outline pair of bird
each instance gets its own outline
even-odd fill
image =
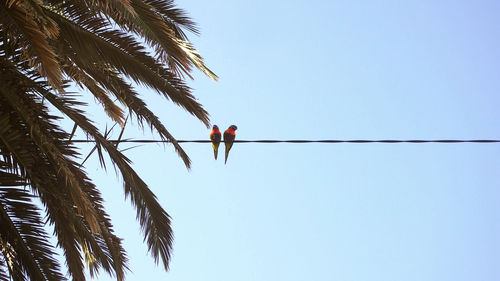
[[[235,131],[237,130],[237,126],[235,125],[231,125],[224,133],[223,138],[224,136],[223,142],[224,140],[225,148],[225,163],[227,163],[227,160],[229,152],[232,146],[235,139]],[[218,148],[220,144],[221,140],[221,133],[217,125],[213,125],[212,131],[211,131],[210,135],[210,139],[213,146],[215,159],[217,159],[218,152]]]

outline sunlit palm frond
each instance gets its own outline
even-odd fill
[[[3,27],[7,33],[13,36],[25,53],[24,56],[30,59],[31,66],[38,70],[42,75],[46,77],[51,84],[58,89],[61,89],[62,79],[61,71],[54,50],[50,45],[48,39],[56,33],[53,21],[47,18],[47,22],[51,22],[49,26],[45,28],[40,28],[22,2],[16,1],[9,5],[4,1],[0,1],[0,16],[2,20]]]
[[[0,250],[6,263],[9,274],[10,280],[17,281],[22,281],[26,280],[26,274],[23,270],[23,265],[21,264],[21,260],[17,258],[17,254],[13,248],[6,242],[0,239]]]
[[[144,2],[154,8],[154,11],[161,15],[163,19],[174,24],[178,28],[185,28],[190,31],[196,34],[199,34],[199,30],[196,23],[189,18],[184,10],[175,7],[174,1],[170,0],[145,0]],[[183,39],[187,39],[184,36]]]
[[[109,41],[131,48],[131,46],[139,46],[131,37],[121,36],[118,32],[114,32],[113,37],[105,39],[84,29],[70,21],[54,13],[49,14],[60,26],[61,39],[59,46],[64,49],[59,52],[67,56],[79,67],[83,69],[89,68],[96,65],[96,61],[101,63],[100,67],[110,67],[114,69],[118,72],[130,78],[139,84],[145,85],[159,92],[198,118],[208,126],[208,114],[194,98],[190,92],[190,89],[182,83],[180,79],[175,78],[172,74],[168,75],[168,70],[162,69],[159,65],[153,64],[153,60],[145,60],[147,56],[145,53],[139,54],[141,50],[137,50],[133,55],[110,43]],[[99,35],[110,35],[110,32],[104,32]],[[140,60],[136,55],[141,55]]]

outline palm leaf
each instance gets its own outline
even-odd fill
[[[198,34],[197,27],[182,10],[175,8],[172,0],[97,0],[75,1],[47,0],[7,0],[0,3],[0,105],[0,280],[59,280],[63,279],[49,243],[40,218],[42,211],[53,228],[59,246],[63,251],[70,277],[74,280],[85,280],[83,258],[92,278],[103,270],[123,281],[127,269],[127,258],[120,239],[114,234],[111,222],[104,210],[100,193],[77,162],[82,157],[69,141],[78,127],[96,142],[95,149],[104,168],[104,153],[108,154],[113,164],[121,173],[124,183],[124,192],[134,206],[149,250],[157,263],[160,259],[167,270],[170,261],[173,236],[169,217],[146,184],[131,167],[131,162],[118,148],[118,143],[112,143],[97,129],[80,108],[85,105],[69,93],[59,96],[55,91],[64,92],[66,86],[63,75],[91,93],[99,101],[110,118],[122,126],[121,139],[125,122],[123,107],[128,108],[129,114],[134,115],[141,127],[146,124],[159,133],[162,139],[169,140],[188,168],[190,164],[189,158],[161,121],[148,107],[136,91],[125,79],[147,86],[183,108],[208,126],[210,116],[197,101],[183,79],[195,67],[214,79],[216,75],[207,68],[198,52],[187,39],[184,29]],[[57,125],[59,113],[63,114],[76,124],[70,135]],[[31,202],[32,194],[43,204],[44,211]],[[47,101],[58,114],[50,114]]]
[[[34,205],[31,201],[31,195],[25,190],[14,188],[0,188],[0,224],[2,227],[0,230],[0,236],[3,242],[8,244],[13,249],[20,264],[31,280],[65,280],[64,276],[60,271],[60,267],[55,256],[54,247],[50,244],[48,235],[44,229],[44,224],[41,218],[39,208]]]
[[[98,232],[103,232],[102,235],[90,232],[90,226],[86,220],[82,220],[75,216],[74,203],[69,194],[64,192],[68,190],[67,182],[60,179],[57,169],[52,171],[49,163],[43,164],[50,159],[42,157],[38,160],[37,155],[41,155],[38,146],[26,140],[27,133],[18,130],[24,126],[11,127],[7,125],[1,126],[4,122],[12,123],[16,110],[10,109],[10,114],[1,114],[6,118],[0,118],[0,127],[4,129],[0,133],[0,139],[3,145],[7,145],[8,151],[14,152],[11,157],[20,168],[25,169],[30,176],[32,186],[38,191],[41,201],[46,205],[49,219],[53,224],[59,240],[59,244],[64,249],[67,263],[73,278],[77,280],[84,279],[80,253],[80,245],[84,246],[87,254],[94,257],[95,262],[89,266],[93,273],[98,272],[98,268],[102,266],[107,271],[116,275],[119,279],[123,278],[126,267],[126,258],[120,244],[120,240],[114,235],[109,221],[100,204],[101,200],[95,188],[81,171],[73,164],[69,166],[70,170],[78,179],[78,183],[85,195],[91,196],[92,206],[98,214],[99,228]],[[41,89],[43,87],[25,78],[26,81],[21,80],[19,85],[28,85],[32,83]],[[0,111],[6,113],[9,109],[6,102],[0,102]],[[73,151],[60,146],[61,150],[70,155],[78,155]],[[6,151],[0,144],[0,152]],[[59,139],[64,139],[69,136],[65,134]],[[42,119],[51,120],[50,115]],[[44,112],[38,112],[39,115],[44,116]],[[54,144],[63,144],[55,140]],[[39,128],[31,131],[41,131]],[[71,224],[74,228],[67,228]],[[30,107],[37,108],[36,104]],[[54,130],[53,134],[58,135]]]
[[[199,35],[199,30],[196,23],[189,18],[184,10],[175,8],[174,1],[170,0],[165,1],[163,0],[147,0],[143,1],[152,7],[153,7],[156,12],[162,16],[164,20],[173,23],[178,30],[179,28],[178,32],[181,32],[180,28],[185,28],[194,33]],[[182,39],[186,39],[183,32],[181,35]]]
[[[56,96],[51,93],[45,93],[45,97],[57,108],[81,126],[80,127],[91,135],[96,140],[96,145],[101,146],[106,150],[114,164],[118,167],[123,177],[125,195],[130,197],[132,203],[136,209],[138,218],[149,249],[156,263],[161,258],[164,266],[167,270],[170,259],[173,237],[169,215],[165,212],[156,199],[156,197],[151,191],[145,183],[130,166],[130,160],[121,153],[117,149],[112,143],[108,142],[88,120],[81,113],[65,104],[69,102],[67,98],[64,99]]]
[[[7,264],[4,259],[4,257],[0,256],[0,281],[10,281],[11,279],[9,276],[8,272]]]
[[[124,121],[123,110],[115,103],[110,99],[108,95],[101,87],[97,85],[95,80],[93,79],[86,73],[76,66],[71,64],[69,60],[66,60],[65,64],[63,65],[63,69],[66,74],[75,81],[78,85],[86,87],[103,106],[105,111],[111,119],[115,121],[121,125],[123,125]]]
[[[0,88],[0,94],[4,97],[0,101],[5,105],[10,103],[12,110],[16,110],[23,123],[29,127],[30,134],[32,139],[43,152],[50,157],[50,161],[57,167],[58,172],[64,179],[67,183],[71,197],[78,208],[80,214],[84,215],[93,230],[98,231],[98,223],[95,217],[96,215],[91,202],[83,191],[80,185],[82,179],[72,172],[72,167],[76,164],[64,155],[69,155],[75,151],[70,151],[61,144],[55,133],[56,128],[53,125],[46,121],[55,118],[43,112],[43,106],[34,102],[34,99],[15,91],[16,87],[12,84],[11,87]]]
[[[99,35],[112,37],[108,39],[120,44],[120,46],[127,46],[129,51],[133,48],[137,48],[133,55],[110,43],[101,37],[84,29],[72,22],[52,12],[47,13],[59,24],[61,36],[59,38],[64,41],[59,44],[64,50],[64,54],[68,56],[73,62],[81,68],[85,69],[96,65],[96,60],[105,59],[101,65],[97,64],[100,68],[113,67],[116,71],[129,77],[137,83],[147,86],[162,94],[186,110],[208,126],[209,122],[208,114],[195,99],[191,93],[189,88],[185,85],[171,73],[154,62],[152,58],[145,62],[146,52],[142,52],[142,47],[137,43],[130,36],[126,36],[117,31],[113,31],[103,32]],[[90,75],[95,79],[98,77]]]
[[[26,51],[28,56],[32,57],[35,68],[38,69],[41,74],[47,77],[48,81],[55,87],[61,90],[62,76],[56,56],[55,52],[47,40],[48,34],[41,31],[38,25],[33,19],[21,2],[17,1],[8,6],[6,5],[5,1],[0,1],[0,16],[8,31],[9,30],[17,35],[17,40]],[[51,22],[51,27],[47,30],[53,29],[53,20],[48,20]]]

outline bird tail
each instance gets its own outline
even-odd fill
[[[214,156],[215,160],[217,160],[218,152],[218,150],[219,144],[213,144]]]
[[[228,159],[229,152],[232,146],[232,143],[228,144],[226,144],[225,155],[225,164],[227,163],[227,159]]]

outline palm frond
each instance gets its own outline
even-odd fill
[[[81,244],[87,255],[93,257],[93,263],[89,263],[89,269],[96,274],[100,266],[111,274],[116,274],[117,278],[123,278],[126,267],[126,257],[118,239],[113,233],[110,223],[102,207],[100,195],[86,177],[72,161],[65,159],[68,165],[69,172],[75,176],[78,186],[82,187],[83,196],[92,202],[92,212],[98,213],[98,229],[92,229],[87,219],[82,220],[75,216],[75,202],[67,191],[69,182],[62,180],[55,157],[50,155],[59,151],[60,155],[78,155],[69,147],[65,147],[68,143],[54,140],[49,148],[57,151],[43,152],[45,146],[43,142],[37,143],[36,138],[42,136],[43,131],[52,126],[44,121],[54,119],[42,110],[40,104],[29,103],[37,99],[30,99],[23,101],[15,93],[0,103],[0,112],[11,112],[7,114],[1,114],[9,118],[0,118],[0,135],[1,144],[0,152],[3,152],[2,145],[7,145],[8,151],[13,152],[12,157],[20,167],[27,170],[27,174],[31,175],[31,186],[38,192],[42,202],[46,205],[49,219],[54,225],[59,241],[65,252],[69,269],[74,279],[78,280],[84,278],[79,250]],[[18,84],[32,86],[37,84],[37,89],[46,91],[43,87],[24,77],[24,80],[18,80]],[[32,121],[26,112],[36,112],[36,116],[44,116],[43,120]],[[28,125],[31,137],[36,137],[33,143],[30,137],[26,139],[27,133],[18,130]],[[17,118],[19,124],[26,124],[22,126],[11,127],[7,124],[13,123],[13,118]],[[20,110],[9,109],[8,104],[15,104]],[[58,136],[57,129],[53,127],[51,134]],[[69,136],[65,134],[58,139],[65,139]],[[55,165],[54,169],[46,165]],[[24,118],[16,116],[20,113]],[[38,161],[37,155],[42,156]],[[23,108],[27,104],[30,108]],[[68,225],[74,226],[68,229]],[[45,158],[41,155],[50,156]],[[23,76],[18,73],[21,79]],[[105,232],[101,236],[100,232]],[[76,211],[80,210],[77,206]],[[8,73],[12,76],[12,72]]]
[[[111,100],[107,94],[101,87],[96,84],[96,81],[79,68],[71,64],[68,60],[63,66],[64,72],[76,83],[81,86],[86,87],[103,106],[105,111],[110,118],[121,125],[123,125],[124,121],[124,114],[122,109],[115,103]]]
[[[8,6],[3,0],[0,4],[0,16],[5,29],[10,33],[17,36],[16,40],[26,52],[25,56],[32,58],[31,64],[43,75],[47,77],[48,81],[55,87],[61,90],[62,80],[62,74],[54,51],[48,41],[48,35],[52,36],[54,32],[44,33],[33,19],[24,6],[22,2],[17,1]],[[48,20],[52,23],[54,21]],[[46,29],[50,30],[51,28]]]
[[[95,149],[104,168],[105,152],[123,177],[125,197],[130,199],[134,207],[149,251],[156,262],[162,261],[164,268],[168,269],[171,256],[173,236],[169,217],[147,185],[131,167],[131,161],[118,149],[118,145],[107,140],[107,131],[103,136],[81,108],[86,105],[70,93],[64,93],[67,86],[65,78],[88,90],[101,105],[110,118],[122,126],[121,138],[126,120],[123,108],[127,108],[142,128],[146,124],[164,139],[170,141],[189,170],[190,159],[165,126],[149,108],[127,79],[150,88],[187,111],[208,126],[210,116],[193,95],[184,80],[195,67],[217,81],[217,76],[206,67],[200,54],[188,40],[184,30],[198,34],[197,25],[181,10],[176,8],[172,0],[97,0],[75,1],[47,0],[7,0],[0,3],[0,105],[0,280],[63,280],[40,215],[45,214],[46,222],[53,226],[58,248],[62,248],[70,279],[85,280],[84,260],[92,278],[104,271],[122,281],[128,268],[127,257],[120,238],[115,235],[98,189],[87,176],[83,166],[78,163],[83,157],[69,141],[78,127],[96,142]],[[73,132],[67,133],[57,125],[61,113],[75,123]],[[30,200],[36,196],[42,204],[42,209]],[[49,107],[59,113],[52,115]]]
[[[9,281],[12,279],[9,277],[7,265],[5,259],[4,261],[4,257],[0,255],[0,281]]]
[[[146,183],[140,178],[130,165],[130,160],[118,150],[112,143],[108,142],[88,120],[85,116],[73,108],[67,105],[69,99],[58,97],[50,92],[44,93],[47,100],[78,124],[85,131],[95,139],[96,145],[101,146],[106,150],[112,161],[121,172],[124,182],[124,191],[126,196],[130,196],[131,201],[137,212],[137,218],[139,221],[149,249],[156,263],[161,258],[164,266],[167,270],[170,259],[173,240],[173,233],[170,224],[170,217],[159,204],[155,196],[148,187]]]
[[[8,81],[1,81],[9,87],[0,88],[0,94],[3,98],[0,97],[0,101],[4,106],[10,104],[13,111],[16,111],[21,120],[29,129],[31,138],[40,149],[49,157],[51,162],[57,168],[58,174],[65,180],[70,195],[77,207],[80,214],[84,215],[92,229],[97,232],[99,228],[96,215],[91,202],[80,186],[82,179],[72,172],[72,168],[77,164],[65,155],[72,155],[76,153],[65,144],[61,143],[59,138],[57,138],[57,128],[47,121],[57,119],[47,114],[42,105],[38,103],[26,93],[15,91],[17,86],[8,84]]]
[[[96,66],[102,68],[107,68],[112,67],[118,72],[130,78],[139,84],[145,85],[155,90],[185,109],[191,114],[195,116],[206,125],[209,126],[209,121],[208,114],[195,99],[190,90],[185,84],[166,69],[155,63],[153,58],[149,58],[141,46],[132,37],[124,35],[117,31],[109,31],[98,34],[91,33],[70,21],[54,13],[49,15],[60,25],[61,38],[60,47],[64,49],[63,53],[69,57],[78,67],[85,69]],[[128,53],[104,39],[106,35],[108,40],[127,48]],[[95,80],[97,77],[91,75]]]
[[[17,258],[17,255],[14,249],[6,242],[0,239],[0,250],[6,262],[9,274],[13,281],[22,281],[26,280],[25,275],[23,271],[23,266],[21,263],[20,259]]]
[[[25,186],[29,183],[28,182],[25,178],[19,176],[19,175],[4,171],[10,166],[6,163],[0,160],[0,185],[1,187],[20,186]]]
[[[0,152],[4,160],[9,166],[9,170],[28,176],[32,190],[38,195],[41,201],[46,207],[47,217],[54,226],[54,230],[58,240],[58,246],[61,246],[64,252],[68,269],[73,278],[77,280],[84,280],[83,267],[80,254],[80,250],[75,231],[73,226],[76,222],[74,205],[69,194],[63,192],[66,190],[65,181],[57,176],[57,172],[48,160],[34,143],[30,140],[28,131],[21,125],[14,126],[14,121],[15,115],[9,113],[5,115],[6,109],[4,103],[0,103],[0,144]]]
[[[1,240],[13,249],[20,264],[31,280],[65,280],[64,276],[61,272],[59,263],[57,261],[54,247],[50,244],[48,235],[44,229],[44,224],[40,215],[40,209],[30,201],[32,197],[27,191],[22,189],[9,187],[10,188],[0,188],[0,225],[2,225],[0,232]]]
[[[184,163],[189,170],[191,162],[188,156],[174,137],[170,133],[156,115],[149,109],[145,103],[133,89],[130,85],[125,82],[120,76],[108,70],[94,67],[87,69],[96,79],[102,86],[115,95],[115,97],[129,108],[131,112],[135,114],[141,126],[144,121],[153,129],[157,131],[162,139],[167,140],[172,144]]]
[[[199,30],[196,23],[189,18],[184,10],[175,7],[174,1],[170,0],[147,0],[143,1],[155,9],[153,10],[161,15],[165,20],[173,23],[176,27],[181,28],[185,28],[194,33],[199,35]],[[184,36],[183,39],[187,39]]]

